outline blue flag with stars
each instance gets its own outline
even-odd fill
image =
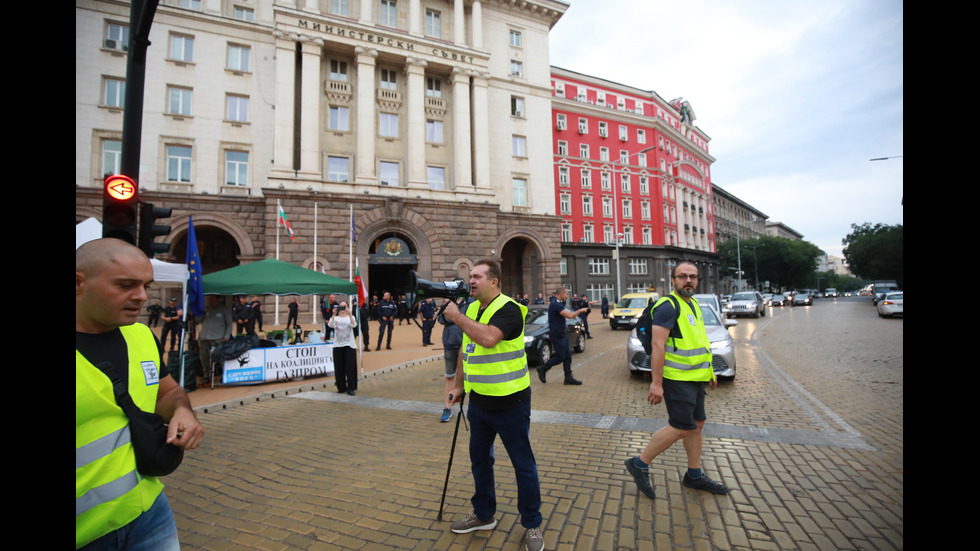
[[[203,287],[201,278],[202,274],[200,258],[197,243],[192,217],[189,217],[189,228],[187,238],[187,251],[186,255],[188,272],[187,304],[189,311],[197,317],[201,317],[205,314]]]

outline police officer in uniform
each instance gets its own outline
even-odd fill
[[[160,375],[160,353],[153,334],[148,327],[135,322],[147,298],[146,290],[154,278],[150,262],[140,250],[125,242],[110,238],[91,241],[76,249],[76,549],[128,549],[135,544],[164,551],[179,549],[176,525],[162,485],[157,478],[139,475],[130,438],[128,417],[116,403],[112,382],[96,365],[111,363],[117,376],[127,375],[129,393],[137,407],[163,416],[169,423],[167,441],[186,450],[198,448],[205,434],[183,390],[170,375]]]
[[[682,482],[684,486],[719,494],[728,493],[728,487],[709,478],[701,469],[702,429],[706,419],[705,408],[705,386],[713,390],[717,385],[711,362],[711,345],[707,335],[701,310],[697,300],[693,298],[698,285],[698,268],[690,262],[682,262],[674,268],[672,276],[673,292],[659,300],[653,307],[652,318],[650,359],[652,380],[647,400],[655,405],[664,400],[668,415],[668,425],[654,434],[641,454],[624,462],[640,492],[652,498],[656,495],[649,478],[648,466],[657,456],[679,440],[683,440],[688,468]]]
[[[463,340],[454,388],[447,397],[446,408],[461,400],[464,390],[470,394],[468,416],[471,427],[470,453],[475,489],[472,499],[473,513],[453,523],[451,529],[455,534],[494,529],[497,525],[493,465],[493,444],[499,434],[513,465],[517,481],[520,521],[525,530],[524,541],[526,550],[539,551],[543,548],[540,488],[536,464],[530,442],[530,380],[523,339],[527,308],[502,294],[500,288],[500,266],[495,260],[485,259],[476,262],[470,274],[469,283],[472,295],[478,303],[470,304],[463,314],[451,301],[447,304],[443,316],[463,329]]]

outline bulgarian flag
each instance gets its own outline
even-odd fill
[[[291,228],[291,226],[281,205],[281,203],[278,203],[278,211],[279,221],[285,228],[291,240],[294,240],[294,234]]]
[[[358,296],[358,303],[362,305],[367,303],[366,291],[364,287],[363,282],[360,275],[359,268],[359,262],[357,258],[355,258],[355,274],[354,279],[357,286]]]

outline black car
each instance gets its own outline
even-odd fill
[[[535,305],[528,308],[524,331],[524,339],[526,355],[529,366],[535,366],[544,364],[550,359],[554,351],[549,335],[548,314],[548,306]],[[584,324],[580,318],[576,317],[572,319],[565,319],[569,344],[574,352],[581,352],[585,351],[586,337]]]

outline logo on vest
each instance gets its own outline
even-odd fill
[[[475,344],[473,343],[469,343],[466,350],[467,354],[471,354],[475,352]]]
[[[697,326],[697,318],[692,314],[688,314],[688,320],[690,324],[693,328]]]
[[[143,371],[147,386],[159,384],[159,372],[156,365],[153,361],[141,361],[141,367]]]

